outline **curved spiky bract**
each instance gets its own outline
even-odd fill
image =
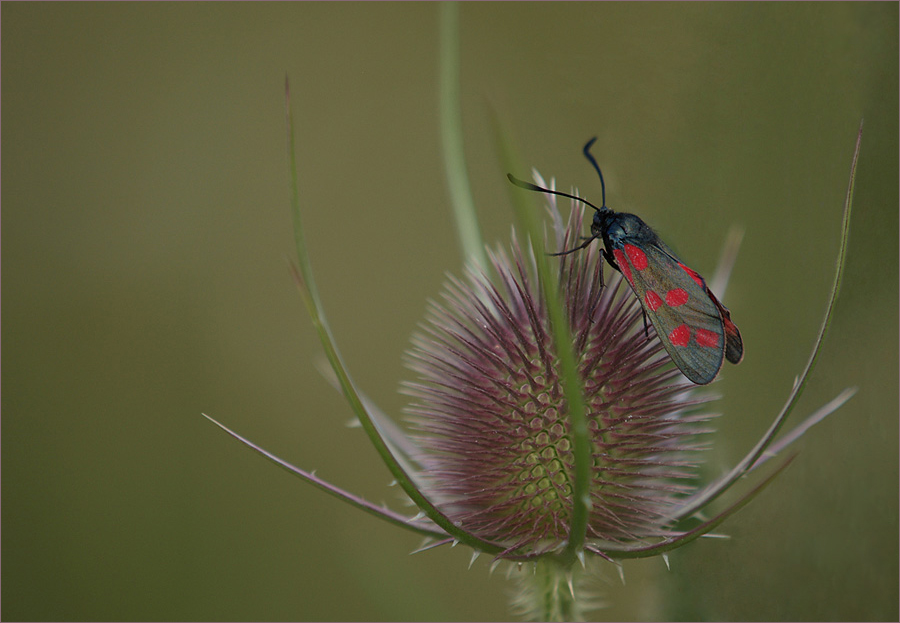
[[[434,301],[408,360],[419,379],[405,388],[416,399],[408,410],[419,433],[426,481],[453,523],[485,540],[504,544],[510,557],[559,550],[568,541],[573,500],[574,460],[567,406],[558,376],[558,359],[543,295],[547,284],[538,283],[533,255],[524,251],[514,238],[510,254],[500,250],[490,254],[494,283],[471,270],[465,280],[451,279],[440,303]],[[628,289],[616,275],[601,288],[602,264],[595,246],[582,253],[558,258],[558,282],[572,336],[572,345],[586,402],[592,459],[586,539],[622,543],[671,535],[663,520],[691,487],[705,417],[694,408],[705,399],[690,398],[693,386],[684,382],[668,362],[654,333],[645,333],[639,307]],[[576,239],[583,214],[575,205],[562,238]]]
[[[779,443],[773,444],[776,436],[797,404],[810,377],[831,321],[842,279],[846,258],[856,172],[862,139],[863,123],[861,119],[851,163],[849,180],[844,202],[841,235],[836,270],[826,313],[809,359],[802,373],[796,380],[793,388],[780,412],[767,431],[754,447],[732,470],[686,500],[677,515],[673,515],[673,519],[687,517],[708,505],[727,490],[742,477],[798,437],[810,426],[819,421],[838,408],[855,393],[856,388],[847,388],[830,403],[809,417]]]
[[[288,84],[286,79],[286,113],[289,157],[291,164],[291,198],[295,237],[299,262],[299,267],[293,270],[294,278],[318,334],[326,355],[344,395],[386,466],[402,489],[424,514],[451,537],[470,546],[494,553],[499,551],[497,545],[480,539],[454,525],[419,489],[411,476],[394,454],[362,398],[344,362],[328,324],[313,275],[306,246],[301,215],[292,116]]]
[[[385,520],[397,526],[412,530],[431,538],[440,538],[444,536],[443,532],[422,517],[408,517],[372,503],[360,497],[349,493],[339,488],[310,472],[297,467],[267,451],[208,415],[202,414],[205,418],[235,439],[285,470],[329,494],[363,511]]]

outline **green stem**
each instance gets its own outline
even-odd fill
[[[513,599],[513,608],[526,619],[536,621],[582,621],[586,611],[596,606],[592,599],[585,599],[585,592],[581,586],[589,574],[580,566],[565,567],[552,560],[543,559],[538,562],[525,565],[519,570],[517,578],[517,591]]]
[[[465,259],[473,261],[483,271],[487,266],[487,261],[465,164],[460,100],[459,59],[459,8],[456,2],[441,3],[440,24],[440,126],[446,176],[459,237]]]

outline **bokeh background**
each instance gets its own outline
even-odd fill
[[[2,617],[7,620],[508,619],[506,579],[459,547],[409,556],[420,540],[352,509],[299,482],[228,438],[199,415],[207,412],[265,447],[361,495],[402,508],[387,472],[359,429],[348,429],[349,409],[316,370],[321,348],[287,270],[293,253],[284,129],[283,77],[291,77],[304,211],[313,263],[332,327],[358,383],[388,412],[402,417],[402,355],[427,303],[462,263],[451,216],[438,135],[438,4],[188,3],[130,4],[2,3]],[[600,186],[579,148],[595,134],[611,207],[640,213],[694,268],[711,275],[728,228],[738,224],[746,233],[726,298],[747,344],[745,362],[722,373],[719,428],[709,469],[713,475],[735,463],[769,425],[806,361],[824,312],[838,249],[841,211],[858,123],[866,118],[846,276],[829,336],[794,423],[851,385],[860,391],[847,405],[803,437],[793,466],[723,529],[731,540],[702,540],[672,557],[672,572],[659,559],[628,562],[624,588],[610,566],[598,586],[612,605],[598,619],[896,620],[898,616],[898,7],[896,3],[717,4],[479,3],[460,7],[462,109],[469,171],[487,242],[507,242],[514,217],[490,130],[488,101],[514,132],[521,161],[596,200]]]

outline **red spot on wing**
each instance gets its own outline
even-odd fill
[[[636,246],[627,243],[624,247],[634,269],[640,271],[646,269],[648,265],[648,261],[644,252]]]
[[[660,297],[657,293],[652,290],[648,290],[645,295],[645,302],[647,306],[650,310],[655,312],[663,303],[662,299]]]
[[[703,279],[697,272],[683,264],[679,263],[679,266],[688,273],[697,284],[702,287],[705,285]]]
[[[676,307],[685,304],[689,299],[688,293],[683,289],[677,288],[667,292],[665,299],[666,304],[671,307]]]
[[[613,254],[621,272],[629,283],[633,286],[633,280],[630,267],[626,260],[625,255],[620,249],[614,249]]]
[[[687,346],[690,340],[690,329],[685,324],[681,324],[670,332],[668,338],[675,346]]]
[[[715,332],[704,329],[697,329],[695,336],[695,340],[698,345],[706,347],[719,347],[719,335]]]

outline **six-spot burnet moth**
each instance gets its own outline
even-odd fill
[[[563,255],[583,249],[596,239],[603,239],[602,256],[612,268],[623,274],[642,306],[645,318],[649,317],[663,345],[674,362],[684,375],[695,384],[708,384],[715,378],[725,359],[736,365],[743,359],[743,345],[739,330],[731,320],[729,312],[710,291],[703,277],[680,261],[649,226],[636,215],[616,212],[605,205],[605,185],[600,168],[589,150],[596,138],[592,138],[582,150],[601,178],[602,205],[598,207],[580,197],[540,187],[507,175],[512,183],[524,189],[562,196],[582,202],[595,210],[590,234],[580,246],[551,255]]]

